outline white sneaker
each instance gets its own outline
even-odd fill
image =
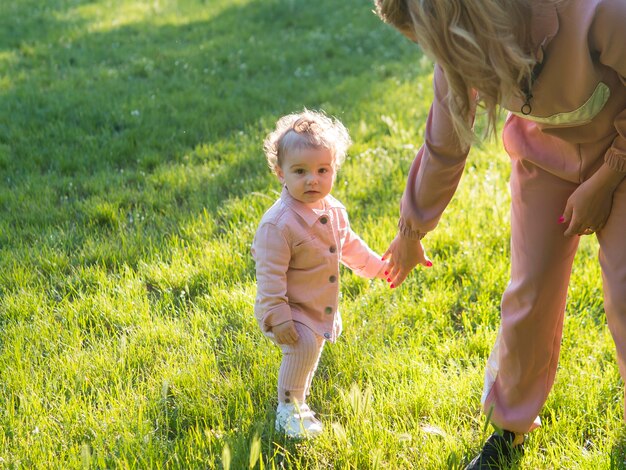
[[[282,431],[289,437],[298,439],[307,438],[313,438],[318,436],[323,432],[322,423],[314,417],[314,414],[306,404],[289,404],[279,403],[276,413],[275,430]]]

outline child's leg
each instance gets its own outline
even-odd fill
[[[512,163],[511,186],[512,203],[511,214],[511,280],[502,298],[501,313],[501,329],[487,366],[483,403],[485,413],[491,412],[492,422],[504,429],[518,433],[526,433],[538,423],[537,416],[552,386],[558,362],[567,289],[573,260],[578,243],[578,237],[564,237],[565,226],[557,222],[565,209],[566,201],[577,185],[561,179],[526,161],[514,159]]]
[[[614,194],[611,213],[604,228],[597,234],[600,245],[599,257],[603,275],[604,301],[608,325],[616,345],[619,368],[622,378],[626,381],[626,181],[624,179]]]
[[[314,375],[325,340],[316,334],[306,326],[298,322],[294,322],[297,331],[299,335],[299,339],[295,344],[285,345],[280,345],[283,352],[283,356],[278,379],[278,398],[280,403],[293,403],[295,399],[299,403],[304,403],[313,375]]]
[[[307,379],[306,383],[304,400],[306,401],[307,397],[310,395],[310,391],[313,378],[317,369],[321,355],[321,351],[322,351],[325,340],[322,338],[318,336],[318,337],[322,342],[322,343],[320,347],[320,354],[318,354],[318,357]]]

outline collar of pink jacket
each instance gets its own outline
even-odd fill
[[[292,197],[285,186],[283,186],[282,192],[280,197],[281,201],[289,207],[305,221],[310,227],[320,218],[321,214],[317,213],[312,209],[303,203]],[[331,195],[327,195],[324,199],[326,209],[325,212],[334,208],[339,208],[343,209],[345,207]]]

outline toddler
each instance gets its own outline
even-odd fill
[[[281,196],[264,215],[257,230],[251,251],[256,263],[257,288],[255,315],[264,334],[281,348],[283,355],[278,377],[278,404],[275,427],[292,438],[314,437],[322,433],[322,425],[305,403],[322,349],[326,341],[335,342],[342,329],[338,305],[340,262],[352,269],[356,274],[366,278],[385,277],[386,263],[351,230],[344,206],[330,195],[337,171],[351,142],[346,128],[338,121],[318,112],[306,110],[282,117],[264,143],[264,149],[270,167],[283,185]]]

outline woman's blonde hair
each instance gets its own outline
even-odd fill
[[[275,130],[268,135],[264,142],[264,149],[269,167],[275,174],[281,165],[283,159],[286,154],[304,149],[313,148],[317,149],[322,148],[327,149],[332,153],[334,166],[337,170],[345,159],[347,151],[352,142],[345,126],[338,120],[328,116],[323,112],[304,109],[302,112],[290,114],[282,117],[278,120]]]
[[[454,128],[462,144],[470,145],[475,139],[470,118],[473,107],[473,90],[477,91],[480,104],[484,107],[487,119],[487,134],[495,133],[498,116],[498,106],[515,96],[523,96],[522,89],[530,87],[533,68],[536,62],[531,46],[530,20],[532,15],[531,2],[526,0],[376,0],[376,13],[385,21],[416,40],[423,50],[442,68],[448,83],[447,101]]]

